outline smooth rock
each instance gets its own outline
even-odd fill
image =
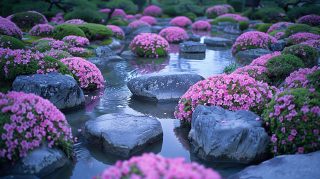
[[[140,27],[133,29],[132,27],[130,31],[126,37],[127,40],[131,40],[138,35],[142,33],[152,33],[152,31],[151,26],[140,26]]]
[[[45,146],[36,149],[32,151],[25,157],[21,159],[13,166],[9,169],[7,171],[8,174],[13,175],[35,175],[42,178],[43,177],[66,165],[70,162],[65,153],[58,149],[53,148],[49,148]]]
[[[204,53],[206,50],[206,45],[202,43],[198,42],[191,41],[187,41],[179,44],[180,50],[181,52],[188,53]]]
[[[259,49],[252,49],[241,51],[239,51],[239,52],[235,54],[236,59],[242,64],[245,65],[250,64],[252,61],[253,60],[263,55],[272,53],[273,52],[267,49],[257,48]]]
[[[269,138],[265,130],[262,126],[262,123],[257,115],[249,111],[240,110],[233,112],[217,106],[207,106],[199,105],[192,114],[191,129],[189,135],[189,139],[192,146],[192,150],[200,159],[208,161],[214,161],[248,163],[259,161],[265,158],[268,150]]]
[[[204,79],[203,77],[197,74],[180,72],[175,72],[173,73],[162,73],[150,74],[137,77],[130,80],[127,84],[128,88],[132,92],[134,96],[145,100],[161,102],[174,101],[178,101],[179,99],[189,88],[191,86],[197,82]]]
[[[120,41],[114,38],[112,39],[112,43],[108,45],[109,48],[113,50],[117,50],[121,48],[122,46]]]
[[[48,74],[37,74],[25,76],[18,76],[14,81],[11,88],[15,91],[21,91],[27,93],[33,93],[51,101],[57,108],[62,109],[69,109],[73,108],[78,107],[84,104],[85,100],[84,95],[82,89],[78,85],[75,79],[68,75],[63,75],[59,73],[52,72]]]
[[[198,42],[201,40],[201,36],[199,35],[193,34],[189,34],[189,40],[193,41]]]
[[[232,41],[232,40],[224,38],[218,37],[205,37],[204,39],[204,43],[209,46],[220,47],[224,47],[231,46],[233,42]]]
[[[101,145],[104,152],[109,153],[123,157],[128,157],[150,145],[158,141],[162,140],[163,134],[161,124],[157,119],[151,117],[143,116],[137,116],[126,114],[107,114],[99,117],[93,120],[87,121],[85,125],[85,135],[89,142],[96,144]]]
[[[206,54],[204,53],[185,53],[181,52],[183,53],[179,53],[179,58],[182,59],[188,59],[197,60],[201,60],[205,59]]]
[[[229,177],[229,179],[318,179],[320,176],[320,172],[319,168],[320,164],[320,151],[307,154],[286,155],[278,156],[272,159],[265,161],[259,165],[251,166],[247,167],[242,171],[234,175]]]
[[[270,45],[270,49],[273,51],[281,51],[285,48],[286,44],[287,43],[283,40],[279,40],[275,43]]]
[[[130,50],[126,50],[128,51],[124,51],[119,55],[123,58],[129,60],[133,60],[139,57]]]

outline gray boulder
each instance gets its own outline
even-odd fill
[[[82,89],[78,85],[75,79],[68,75],[61,75],[63,74],[53,72],[48,74],[37,74],[26,76],[18,76],[14,81],[11,88],[15,91],[20,91],[28,93],[33,93],[51,101],[56,107],[63,110],[78,107],[84,104],[85,100],[84,95]]]
[[[180,50],[181,52],[188,53],[204,53],[206,50],[206,45],[202,43],[198,42],[191,41],[187,41],[179,44]]]
[[[278,40],[276,43],[272,44],[271,43],[270,49],[273,51],[281,51],[285,48],[286,44],[287,43],[283,40]]]
[[[125,114],[107,114],[99,117],[94,120],[87,121],[85,125],[85,135],[89,142],[96,144],[101,145],[103,151],[109,153],[123,157],[128,157],[139,151],[143,150],[147,146],[156,142],[162,140],[163,134],[161,124],[157,119],[145,116],[137,116]]]
[[[117,50],[121,48],[122,46],[120,41],[114,38],[112,39],[112,43],[108,45],[109,48],[113,50]]]
[[[258,48],[256,49],[252,49],[241,51],[239,51],[239,52],[235,54],[236,59],[242,64],[245,65],[250,64],[252,61],[253,60],[263,55],[272,53],[273,52],[267,49]]]
[[[233,42],[232,41],[232,40],[224,38],[218,37],[205,37],[204,39],[204,43],[209,46],[218,47],[224,47],[231,46]]]
[[[139,57],[130,50],[126,50],[128,51],[124,51],[119,55],[123,58],[129,60],[133,60]]]
[[[21,175],[35,175],[42,178],[43,177],[48,175],[58,169],[70,163],[69,159],[66,157],[65,153],[58,149],[53,148],[49,148],[45,146],[36,149],[32,151],[25,157],[21,159],[13,166],[8,170],[7,169],[7,174],[12,175],[18,176]]]
[[[127,84],[128,87],[135,97],[141,98],[145,100],[161,102],[174,101],[178,101],[179,99],[189,88],[191,86],[197,82],[204,79],[202,76],[191,73],[187,73],[175,72],[173,73],[159,73],[146,75],[134,78],[130,80]]]
[[[201,60],[205,59],[206,55],[205,53],[187,53],[181,52],[183,53],[179,53],[179,58],[182,59],[188,59],[197,60]]]
[[[126,37],[127,40],[131,40],[136,36],[142,33],[152,33],[152,31],[151,26],[140,26],[140,27],[133,29],[132,27],[130,31]]]
[[[199,35],[193,34],[189,34],[189,40],[192,41],[199,42],[201,40],[201,36]]]
[[[265,130],[262,126],[262,122],[258,120],[259,116],[249,111],[240,110],[235,112],[227,110],[217,106],[205,106],[199,105],[192,114],[191,129],[189,135],[189,139],[191,143],[193,152],[201,159],[208,161],[223,161],[243,163],[249,163],[262,160],[266,157],[268,144],[269,144],[269,138]]]
[[[319,168],[320,164],[320,151],[307,154],[285,155],[279,156],[272,159],[266,161],[258,165],[245,168],[244,170],[234,175],[229,177],[229,179],[318,179],[320,176],[320,172]]]

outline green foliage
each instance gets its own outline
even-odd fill
[[[47,22],[44,16],[41,15],[37,13],[31,12],[21,12],[14,14],[11,19],[12,23],[13,22],[24,31],[29,31],[34,25],[46,23]]]
[[[53,38],[57,39],[61,39],[60,40],[64,37],[69,35],[73,35],[77,36],[86,37],[85,33],[78,27],[74,25],[66,24],[63,24],[56,26],[53,31]]]
[[[61,61],[51,57],[47,56],[45,56],[44,59],[45,62],[44,67],[46,69],[57,69],[59,73],[63,74],[67,74],[71,76],[73,76],[73,75],[65,64],[61,62]]]
[[[227,3],[231,5],[232,7],[233,5],[233,9],[234,8],[236,12],[241,12],[243,9],[243,4],[244,6],[243,1],[244,0],[227,0]]]
[[[306,5],[308,6],[297,7],[291,8],[287,13],[288,18],[292,21],[294,21],[300,17],[306,15],[312,14],[316,14],[320,15],[319,6],[315,5]]]
[[[255,27],[258,31],[263,32],[267,32],[269,28],[272,24],[268,23],[264,23],[262,24],[257,24]]]
[[[229,65],[224,68],[223,72],[227,74],[231,74],[233,72],[239,67],[237,63],[230,63]]]
[[[197,16],[201,16],[204,14],[205,8],[201,6],[197,5],[198,4],[191,0],[185,0],[183,1],[172,1],[161,3],[163,10],[164,14],[168,15],[171,17],[180,16],[186,13],[191,12],[197,15]]]
[[[84,9],[77,8],[72,11],[66,14],[64,18],[67,20],[74,19],[81,19],[85,21],[85,22],[94,23],[101,23],[102,20],[106,18],[106,15],[96,10],[92,9],[84,8],[86,9]]]
[[[120,26],[127,26],[128,24],[128,22],[122,19],[116,18],[111,19],[108,23],[109,24]]]
[[[198,17],[197,16],[195,13],[191,12],[186,12],[188,13],[184,13],[183,16],[185,16],[192,20],[192,21],[196,21],[194,20]]]
[[[113,32],[108,28],[104,25],[91,23],[85,23],[77,26],[84,32],[86,37],[90,40],[102,40],[104,39],[111,38],[113,34]]]
[[[133,1],[127,0],[111,0],[110,2],[106,3],[107,7],[110,8],[116,8],[123,9],[126,13],[133,14],[137,13],[138,8],[137,5],[132,2]]]
[[[25,44],[20,40],[16,38],[9,36],[4,35],[0,35],[0,47],[2,48],[19,49],[23,49],[25,48]]]
[[[221,22],[224,22],[237,23],[237,21],[229,17],[222,17],[220,18],[215,18],[211,23],[211,24],[216,25],[217,25]]]
[[[263,22],[268,23],[272,23],[280,21],[282,21],[286,20],[283,16],[285,13],[283,9],[275,7],[264,7],[262,8],[261,8],[256,11],[251,11],[250,15],[249,16],[250,19],[256,19],[263,20]]]
[[[280,83],[288,76],[294,71],[299,69],[305,67],[305,66],[302,60],[299,58],[293,55],[289,54],[284,54],[286,55],[282,55],[275,57],[274,57],[268,61],[266,66],[268,70],[270,75],[270,79],[275,83]]]
[[[319,81],[320,77],[320,70],[317,70],[317,71],[307,76],[307,80],[308,78],[310,85],[311,83],[314,89],[315,87],[315,89],[319,94],[320,92],[320,79]]]
[[[293,45],[285,48],[282,52],[282,54],[289,54],[294,55],[300,58],[304,63],[306,67],[312,67],[316,65],[317,65],[318,61],[318,52],[315,48],[309,47],[311,46],[300,44],[296,44],[298,45]]]
[[[288,37],[293,34],[300,32],[310,32],[312,30],[311,26],[304,24],[295,24],[290,26],[286,29],[285,34],[285,36]]]
[[[245,21],[241,21],[240,23],[239,21],[239,29],[242,31],[246,30],[246,28],[247,30],[249,26],[249,22]]]

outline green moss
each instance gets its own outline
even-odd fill
[[[269,23],[274,23],[280,21],[285,20],[282,16],[281,14],[285,14],[284,10],[278,7],[263,7],[265,8],[260,8],[256,11],[253,11],[251,12],[252,14],[248,16],[253,19],[260,19],[264,21],[262,22]]]
[[[239,67],[237,63],[232,63],[230,64],[224,68],[223,72],[227,74],[231,74],[233,72]]]
[[[299,69],[305,67],[305,66],[302,60],[299,58],[293,55],[289,54],[284,54],[286,55],[282,55],[275,57],[274,57],[268,61],[266,66],[269,72],[270,78],[274,84],[280,83],[288,76],[294,71]]]
[[[257,24],[255,28],[259,31],[262,32],[267,32],[269,28],[272,24],[268,23],[264,23],[262,24]]]
[[[285,36],[288,37],[293,34],[300,32],[310,32],[312,30],[311,26],[304,24],[296,24],[289,26],[285,31]]]
[[[153,53],[151,49],[146,51],[143,49],[139,47],[136,47],[135,52],[134,50],[135,54],[136,54],[141,57],[152,57],[156,54],[159,56],[157,57],[162,57],[167,56],[167,51],[165,49],[161,48],[157,48],[155,51],[155,53]]]
[[[211,24],[216,25],[217,25],[221,22],[226,22],[237,23],[237,21],[231,18],[227,17],[224,17],[220,18],[215,18],[211,23]]]
[[[320,15],[319,6],[317,5],[309,5],[307,6],[295,7],[290,9],[287,13],[287,15],[291,21],[294,21],[300,17],[301,17],[305,15],[313,14],[317,14]]]
[[[44,68],[47,69],[57,69],[59,73],[63,74],[67,74],[71,76],[73,76],[73,75],[65,64],[58,60],[54,58],[47,56],[45,58],[44,56],[45,65],[44,63]]]
[[[20,12],[15,14],[14,14],[11,19],[11,21],[15,23],[18,26],[24,31],[29,31],[34,25],[47,23],[45,17],[40,14],[33,12]]]
[[[106,15],[96,10],[87,8],[77,8],[70,12],[65,15],[65,19],[67,20],[74,19],[81,19],[85,21],[85,22],[94,23],[101,23],[102,20],[106,18]]]
[[[28,35],[24,36],[25,38],[23,40],[23,41],[26,45],[31,46],[33,43],[42,38],[43,37],[33,36]]]
[[[242,31],[248,29],[249,25],[249,22],[245,21],[241,21],[240,23],[239,21],[239,29]]]
[[[135,4],[130,0],[112,0],[108,2],[107,1],[106,6],[109,8],[118,8],[123,9],[126,13],[130,14],[134,14],[137,13],[138,8],[136,4]]]
[[[312,84],[312,87],[316,89],[315,90],[319,93],[320,93],[320,79],[319,81],[320,77],[320,70],[317,70],[317,71],[307,76],[307,80],[308,79],[310,84]]]
[[[77,36],[86,37],[85,33],[78,27],[74,25],[66,24],[62,24],[57,26],[56,26],[53,31],[53,38],[57,39],[61,39],[60,40],[66,36],[73,35]]]
[[[185,16],[192,20],[192,21],[196,21],[194,20],[198,17],[197,16],[195,13],[191,12],[186,12],[188,13],[184,13],[183,16]]]
[[[120,26],[127,26],[128,24],[128,22],[124,20],[116,18],[117,19],[111,19],[108,23],[108,24]]]
[[[107,38],[109,39],[106,39],[100,42],[100,45],[108,45],[112,43],[112,39],[111,38]]]
[[[99,24],[88,23],[79,25],[77,26],[84,32],[86,37],[90,40],[101,40],[109,38],[111,38],[113,34],[113,32],[108,28],[104,25]]]
[[[25,48],[25,44],[20,40],[16,38],[9,36],[4,35],[0,35],[0,47],[2,48],[19,49],[23,49]]]
[[[298,45],[293,45],[285,48],[282,52],[282,54],[289,54],[294,55],[300,58],[304,63],[306,67],[313,67],[313,66],[317,65],[318,61],[318,57],[319,57],[318,51],[314,48],[310,47],[311,46],[300,44],[296,44]]]

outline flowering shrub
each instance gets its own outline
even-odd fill
[[[227,109],[232,110],[251,110],[255,112],[260,113],[266,103],[268,103],[272,97],[272,91],[268,84],[258,81],[251,77],[247,75],[235,74],[226,75],[225,73],[221,75],[214,76],[204,80],[200,81],[191,87],[189,89],[181,98],[175,112],[175,117],[179,119],[184,120],[190,121],[193,112],[198,105],[209,105],[220,106]]]
[[[312,77],[312,74],[319,73],[320,71],[320,67],[316,66],[312,67],[314,68],[302,68],[298,70],[291,73],[285,80],[285,88],[306,88],[313,89],[317,88],[320,86],[320,82],[318,80],[314,81],[314,80],[309,78],[310,74]],[[318,89],[319,90],[320,88]]]
[[[130,48],[133,52],[139,56],[144,57],[155,57],[157,58],[162,56],[166,56],[168,52],[169,46],[168,42],[162,37],[156,34],[150,33],[141,33],[134,38],[130,44]]]
[[[64,22],[66,24],[71,24],[78,25],[86,23],[84,20],[80,19],[71,19]]]
[[[112,11],[108,8],[103,8],[105,9],[100,9],[99,12],[107,14],[108,14]]]
[[[270,45],[277,42],[277,40],[273,37],[265,33],[256,31],[250,31],[242,34],[238,37],[232,47],[232,53],[234,54],[240,51],[251,49],[260,48],[269,49]]]
[[[79,47],[72,47],[68,49],[68,51],[72,56],[79,57],[83,57],[87,58],[91,56],[93,56],[93,52],[85,48]]]
[[[25,44],[20,40],[16,38],[10,36],[4,35],[0,35],[0,48],[4,48],[17,49],[23,49],[25,48]]]
[[[57,13],[54,17],[52,17],[50,22],[54,24],[60,24],[64,23],[64,17],[63,16],[64,14],[60,12],[61,13]]]
[[[184,28],[182,27],[186,27],[192,24],[192,21],[188,18],[184,16],[178,16],[174,18],[170,21],[170,25],[181,27]]]
[[[234,11],[233,7],[229,5],[217,5],[207,8],[206,12],[206,16],[209,18],[214,18],[221,15],[229,13]]]
[[[48,22],[45,16],[42,14],[38,12],[34,11],[29,11],[25,12],[22,12],[16,13],[8,17],[7,18],[13,22],[19,27],[23,30],[25,31],[29,31],[32,27],[38,24],[47,24]]]
[[[291,25],[293,25],[293,23],[289,22],[278,22],[270,26],[267,32],[268,33],[270,33],[274,31],[280,31],[284,30]]]
[[[126,15],[125,19],[131,21],[135,20],[137,18],[133,15]]]
[[[43,37],[50,36],[52,34],[54,27],[48,24],[37,24],[39,25],[35,25],[34,28],[33,26],[29,32],[30,35],[35,36],[45,36]]]
[[[211,25],[208,21],[200,20],[195,22],[192,24],[192,29],[195,30],[203,30],[207,31],[211,30]]]
[[[112,37],[113,33],[111,30],[112,29],[107,28],[105,25],[92,23],[84,23],[86,24],[81,24],[77,26],[84,32],[86,37],[90,40],[104,40]]]
[[[291,44],[297,44],[310,40],[320,40],[320,35],[306,32],[301,32],[294,34],[290,36],[289,35],[288,42],[286,43]]]
[[[172,43],[176,43],[180,42],[184,40],[187,40],[189,37],[186,31],[183,29],[179,27],[168,27],[163,29],[162,29],[159,34],[161,36],[165,38],[168,42]]]
[[[294,55],[298,57],[302,60],[306,67],[312,67],[318,63],[318,51],[314,48],[306,45],[300,44],[296,44],[298,45],[293,45],[285,48],[282,52],[282,54],[290,54]]]
[[[146,7],[143,12],[143,15],[151,16],[158,17],[156,16],[161,16],[162,14],[162,9],[159,7],[155,5],[151,5],[147,7]]]
[[[288,37],[296,33],[301,32],[308,32],[312,31],[312,30],[311,26],[304,24],[295,24],[288,26],[285,31],[285,37]]]
[[[149,24],[150,25],[155,25],[157,22],[156,18],[155,18],[151,16],[142,16],[140,19],[140,20],[145,22]]]
[[[285,36],[285,32],[281,31],[274,31],[269,34],[274,37],[278,40],[284,38]]]
[[[271,133],[272,151],[274,155],[304,153],[312,152],[320,149],[319,136],[320,122],[320,102],[318,99],[320,98],[320,94],[303,88],[298,88],[282,92],[275,97],[267,106],[263,114],[266,125]]]
[[[217,17],[218,18],[230,18],[238,22],[244,21],[248,21],[250,20],[246,17],[242,16],[238,14],[232,14],[228,13],[230,14],[224,14]]]
[[[253,60],[250,65],[253,66],[263,66],[265,67],[268,61],[274,57],[281,55],[281,52],[275,51],[277,52],[274,52],[270,54],[263,55]]]
[[[89,40],[85,37],[76,36],[72,35],[70,35],[65,37],[61,40],[73,47],[82,47],[86,46],[90,44]]]
[[[58,60],[60,60],[64,58],[68,58],[73,56],[69,53],[69,52],[61,50],[56,50],[52,49],[52,50],[47,51],[43,53],[45,55],[43,56],[48,56],[54,58]]]
[[[120,17],[125,18],[126,14],[124,10],[120,9],[115,9],[111,16],[112,17]]]
[[[152,153],[148,153],[141,156],[135,156],[130,159],[126,161],[119,161],[113,166],[107,169],[103,172],[99,178],[103,179],[107,179],[136,178],[178,178],[209,179],[221,179],[220,175],[216,172],[210,169],[208,169],[196,163],[189,163],[185,162],[183,158],[178,158],[168,159],[158,155]]]
[[[274,83],[279,83],[281,82],[294,71],[299,69],[305,67],[305,66],[301,59],[293,55],[289,54],[284,54],[286,55],[280,55],[272,58],[267,62],[266,66],[269,72],[269,76]]]
[[[67,50],[68,48],[68,44],[60,40],[41,40],[37,41],[37,44],[33,47],[36,51],[43,52],[51,50]]]
[[[76,79],[80,85],[81,88],[88,90],[93,90],[101,88],[104,86],[104,79],[99,69],[92,63],[82,58],[78,57],[73,57],[69,58],[65,58],[60,61],[65,64],[74,75]]]
[[[262,81],[267,83],[271,80],[268,77],[268,71],[266,67],[262,66],[256,66],[248,65],[240,68],[238,68],[231,74],[240,74],[247,75],[253,78],[258,81]]]
[[[129,24],[128,26],[132,28],[138,28],[142,26],[149,26],[151,25],[146,22],[140,20],[136,20],[130,23]]]
[[[0,17],[0,34],[11,36],[21,39],[22,37],[22,32],[18,26],[16,24],[5,18]]]
[[[108,28],[111,29],[115,37],[119,39],[124,39],[125,35],[124,31],[119,27],[115,25],[107,25]]]
[[[28,94],[21,92],[10,92],[7,94],[0,93],[1,124],[0,125],[1,130],[0,151],[0,159],[13,162],[18,160],[20,158],[27,156],[28,152],[41,146],[45,140],[48,146],[49,147],[57,147],[61,148],[69,155],[72,149],[73,141],[71,130],[65,117],[51,102],[39,96],[32,94]]]
[[[313,26],[319,26],[320,24],[320,16],[315,14],[310,14],[312,15],[308,15],[300,17],[297,22],[303,24],[307,24]]]
[[[301,43],[301,44],[307,45],[314,48],[320,48],[320,40],[309,40]]]

